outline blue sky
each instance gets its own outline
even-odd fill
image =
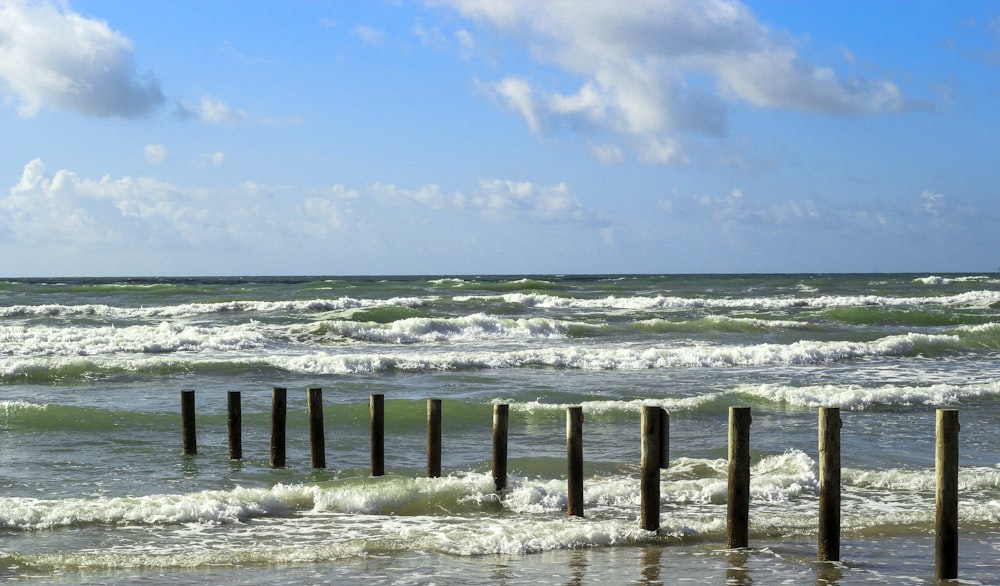
[[[597,1],[571,0],[294,1],[78,0],[59,2],[0,0],[0,277],[279,274],[686,273],[695,272],[991,272],[1000,264],[1000,115],[1000,2]]]

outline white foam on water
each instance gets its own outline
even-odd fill
[[[4,333],[19,341],[15,355],[0,355],[0,375],[10,377],[41,370],[81,367],[87,370],[127,370],[195,367],[200,363],[227,363],[251,367],[265,365],[300,374],[360,374],[402,371],[501,369],[542,366],[586,370],[636,370],[703,367],[718,368],[825,364],[874,357],[906,355],[918,351],[943,351],[971,344],[952,334],[906,334],[889,336],[869,342],[837,341],[801,341],[790,344],[716,345],[701,342],[677,347],[650,346],[609,347],[552,345],[507,351],[462,349],[448,344],[435,348],[422,345],[418,351],[396,351],[397,347],[369,348],[362,352],[350,346],[329,351],[302,352],[312,346],[272,347],[267,331],[271,327],[253,322],[234,326],[211,328],[164,323],[154,327],[147,326],[51,329],[7,327]]]
[[[46,410],[48,406],[44,404],[39,404],[19,399],[17,400],[0,400],[0,413],[7,415],[13,412],[20,411],[42,411]]]
[[[801,341],[790,344],[720,345],[697,343],[680,347],[625,347],[555,346],[503,352],[494,351],[462,352],[446,350],[441,352],[343,354],[322,352],[287,357],[277,356],[266,360],[273,365],[293,372],[323,374],[384,372],[390,370],[414,371],[433,370],[496,369],[542,366],[588,370],[639,370],[665,368],[714,367],[736,367],[822,364],[878,356],[904,355],[920,348],[945,348],[961,346],[958,336],[943,334],[910,334],[889,336],[869,342],[835,341]]]
[[[575,403],[546,403],[539,401],[494,400],[494,403],[508,403],[510,411],[526,413],[563,412],[570,406],[581,406],[585,414],[603,414],[621,412],[628,412],[641,413],[643,405],[665,407],[670,411],[679,411],[696,410],[704,405],[718,400],[726,396],[722,391],[695,396],[687,397],[678,397],[670,396],[657,399],[637,399],[625,401],[617,400],[605,400],[583,401]]]
[[[199,567],[221,564],[269,564],[318,562],[397,551],[434,552],[460,556],[513,555],[567,549],[720,535],[725,531],[726,460],[679,458],[661,476],[661,530],[658,536],[638,527],[639,480],[636,474],[588,477],[584,485],[584,518],[566,517],[566,479],[510,476],[507,490],[500,496],[493,493],[493,479],[489,473],[464,472],[437,479],[389,477],[348,479],[321,483],[129,498],[43,499],[0,499],[0,526],[9,530],[32,531],[91,524],[141,528],[147,539],[121,539],[98,550],[48,555],[0,554],[16,563],[87,568]],[[925,526],[933,516],[933,471],[844,469],[844,528],[849,534],[883,526]],[[751,469],[751,530],[768,534],[805,536],[814,533],[817,490],[816,463],[800,450],[762,457]],[[991,524],[1000,520],[1000,502],[994,496],[1000,483],[1000,470],[993,468],[962,469],[962,523]]]
[[[95,356],[128,353],[158,354],[176,352],[222,352],[262,348],[268,341],[265,326],[257,322],[228,326],[205,327],[166,322],[155,325],[118,327],[110,326],[88,327],[0,326],[0,337],[7,342],[6,354],[18,356]]]
[[[976,276],[974,275],[958,277],[947,277],[932,275],[924,277],[915,278],[914,282],[930,285],[943,285],[957,283],[975,282],[984,283],[992,283],[997,282],[992,278],[985,275]]]
[[[877,406],[937,405],[959,404],[963,401],[985,397],[1000,396],[1000,381],[983,384],[957,385],[953,384],[935,384],[924,386],[887,385],[876,387],[864,387],[856,385],[819,385],[796,387],[771,384],[753,385],[742,385],[733,390],[737,394],[795,406],[812,408],[825,407],[835,407],[847,410],[861,411]]]
[[[322,325],[332,332],[343,337],[372,342],[405,344],[479,340],[514,339],[550,339],[563,338],[572,323],[542,318],[516,319],[505,319],[478,313],[456,318],[404,318],[387,324],[361,323],[350,321],[327,321]]]
[[[529,307],[560,309],[592,309],[647,310],[718,309],[748,309],[781,310],[796,308],[882,307],[982,305],[1000,301],[1000,291],[981,290],[951,295],[919,297],[894,297],[878,295],[827,295],[803,297],[786,296],[774,297],[733,297],[721,298],[665,296],[661,295],[620,297],[614,296],[591,299],[564,297],[534,293],[512,293],[496,296],[456,296],[455,301],[483,300],[497,300]]]
[[[66,305],[62,304],[12,305],[0,308],[0,318],[23,317],[94,317],[124,320],[143,320],[174,319],[220,313],[253,313],[268,314],[273,313],[286,314],[326,312],[389,306],[417,308],[426,306],[432,299],[416,297],[397,297],[383,300],[342,297],[334,299],[320,299],[281,301],[232,301],[209,303],[186,303],[174,305],[130,307],[94,304]]]

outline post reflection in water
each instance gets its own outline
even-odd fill
[[[571,572],[569,579],[565,582],[566,586],[580,586],[584,583],[584,579],[589,566],[588,561],[588,552],[584,550],[573,550],[570,556],[568,564]]]
[[[839,584],[843,576],[843,571],[844,567],[842,563],[838,562],[816,562],[816,586],[826,586]]]
[[[641,560],[641,567],[640,578],[637,584],[645,586],[662,585],[661,574],[662,548],[657,546],[652,546],[643,549]]]
[[[754,584],[753,579],[749,573],[747,567],[747,561],[749,557],[749,552],[744,549],[726,550],[727,561],[729,565],[726,572],[726,585],[746,586]]]

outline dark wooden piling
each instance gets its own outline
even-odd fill
[[[669,422],[669,414],[668,410],[664,408],[660,408],[661,429],[660,430],[660,468],[666,470],[669,466],[669,447],[670,443],[669,432],[670,427]]]
[[[442,401],[439,399],[427,399],[427,476],[430,478],[436,478],[441,476],[442,439]]]
[[[582,406],[567,407],[567,421],[566,425],[567,435],[568,491],[567,512],[568,516],[584,517],[583,496],[583,453],[582,430],[584,418]]]
[[[313,468],[326,468],[324,427],[323,416],[323,408],[322,389],[319,387],[309,387],[307,390],[308,395],[307,408],[310,436],[311,464]]]
[[[383,476],[385,472],[384,463],[384,395],[380,394],[372,394],[370,397],[370,414],[371,432],[370,436],[371,456],[371,472],[372,476]]]
[[[640,525],[642,529],[649,531],[655,531],[659,529],[660,505],[660,473],[663,457],[662,451],[663,417],[663,409],[656,406],[645,405],[642,409],[641,418],[641,462],[640,491],[641,495],[640,518]]]
[[[287,406],[287,389],[280,387],[273,387],[272,392],[272,417],[271,436],[270,465],[273,467],[284,467],[286,464],[286,428]]]
[[[495,404],[493,414],[493,436],[492,469],[493,476],[497,492],[501,492],[506,487],[507,479],[508,437],[508,428],[509,408],[508,404]]]
[[[730,407],[729,416],[729,423],[727,525],[726,548],[748,548],[749,526],[750,472],[750,437],[751,413],[750,407]]]
[[[195,390],[181,390],[181,397],[182,440],[182,452],[186,455],[197,455],[197,446],[195,416]]]
[[[936,415],[936,576],[937,580],[952,580],[958,578],[958,484],[959,434],[960,428],[957,409],[938,409]]]
[[[241,412],[241,393],[238,391],[229,391],[227,394],[227,422],[229,455],[229,459],[234,460],[238,460],[242,459]]]
[[[819,409],[818,438],[819,448],[819,510],[818,533],[818,560],[823,561],[840,561],[841,497],[841,459],[840,432],[842,425],[839,408],[824,407]]]

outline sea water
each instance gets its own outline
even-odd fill
[[[933,583],[935,410],[957,407],[960,420],[959,577],[966,583],[1000,583],[1000,280],[996,275],[816,275],[346,277],[115,279],[10,279],[0,282],[0,579],[38,583],[426,584]],[[817,410],[824,405],[842,410],[842,562],[816,562],[818,494]],[[737,404],[752,407],[750,548],[725,550],[728,408]],[[639,415],[643,405],[660,405],[670,410],[670,467],[661,474],[660,531],[639,529]],[[565,411],[578,404],[584,411],[584,517],[567,517]],[[493,405],[509,404],[509,475],[506,489],[497,494],[491,470]],[[311,385],[323,388],[327,468],[311,469],[306,391]],[[288,388],[287,467],[269,466],[272,387]],[[443,477],[426,479],[426,400],[443,400]],[[370,394],[385,395],[385,477],[370,476],[369,401]],[[228,460],[226,391],[241,391],[244,460]],[[196,390],[198,455],[181,454],[180,390]]]

